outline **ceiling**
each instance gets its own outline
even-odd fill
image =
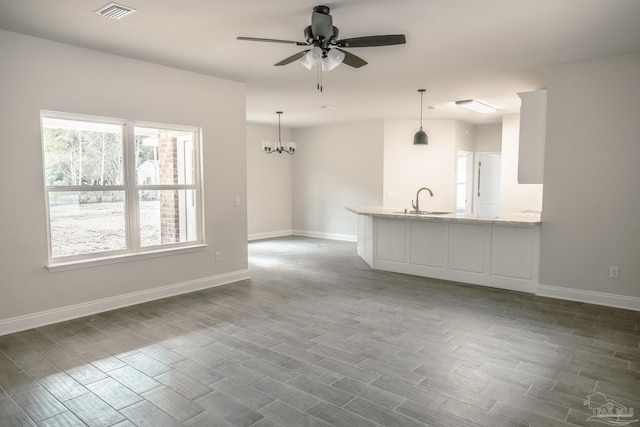
[[[475,124],[499,122],[502,115],[520,111],[517,92],[545,88],[548,66],[640,51],[640,0],[371,0],[269,0],[216,1],[212,0],[123,0],[117,2],[135,8],[137,12],[120,20],[106,18],[93,13],[110,0],[0,0],[0,28],[17,32],[246,83],[247,93],[247,121],[257,123],[277,124],[276,111],[283,111],[282,126],[297,127],[375,119],[420,119],[420,96],[416,89],[424,88],[424,119],[456,119]],[[350,49],[370,64],[358,69],[344,65],[323,74],[323,93],[316,90],[317,68],[309,71],[297,63],[275,68],[273,64],[303,49],[294,45],[240,41],[235,37],[246,36],[303,41],[303,29],[310,24],[311,10],[319,3],[330,7],[334,25],[340,29],[340,38],[385,34],[406,34],[406,45]],[[468,112],[452,104],[454,100],[477,98],[500,109],[497,113],[483,114]]]

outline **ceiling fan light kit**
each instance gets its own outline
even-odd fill
[[[333,50],[329,50],[325,57],[322,60],[322,71],[330,71],[334,69],[343,62],[345,57],[345,53],[340,51],[336,49],[331,49]]]
[[[428,145],[428,137],[426,133],[423,129],[422,123],[423,109],[423,96],[426,89],[419,89],[418,91],[421,97],[420,124],[420,129],[414,136],[413,145]]]
[[[300,59],[300,63],[310,71],[314,65],[321,61],[322,57],[322,52],[320,48],[314,47],[306,52],[306,54]]]

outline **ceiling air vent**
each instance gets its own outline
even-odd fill
[[[126,6],[115,3],[112,2],[95,11],[95,13],[106,17],[118,20],[137,11],[136,9]]]

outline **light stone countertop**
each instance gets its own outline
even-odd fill
[[[381,217],[392,219],[436,220],[459,222],[488,223],[510,225],[535,225],[541,223],[541,219],[539,214],[527,213],[515,213],[510,215],[492,216],[485,216],[474,214],[453,213],[443,214],[426,214],[404,213],[402,209],[392,209],[377,207],[346,207],[344,208],[356,214]]]

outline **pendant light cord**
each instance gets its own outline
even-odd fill
[[[419,89],[418,91],[420,92],[421,96],[421,123],[420,130],[424,129],[423,128],[423,95],[425,91],[425,89]]]

